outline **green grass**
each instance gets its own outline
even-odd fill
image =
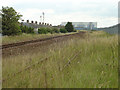
[[[25,55],[21,55],[8,58],[3,58],[3,77],[4,79],[10,76],[12,77],[3,83],[3,87],[6,88],[21,88],[47,88],[97,88],[117,88],[118,86],[118,36],[116,35],[110,35],[100,31],[94,32],[94,31],[91,33],[86,33],[86,37],[84,38],[74,38],[67,41],[64,41],[59,43],[55,43],[49,46],[46,52],[38,51],[40,52],[30,52]],[[49,56],[50,56],[47,60],[42,63],[37,64],[33,67],[30,68],[30,70],[23,71],[22,73],[17,75],[13,77],[12,74],[19,71],[24,69],[26,67],[39,61],[43,58]],[[81,51],[81,53],[71,61],[71,63],[65,68],[63,68],[66,64],[73,56],[79,52],[80,51]]]
[[[19,42],[31,40],[43,38],[51,37],[51,36],[64,35],[62,34],[25,34],[24,32],[24,34],[16,36],[3,36],[2,39],[2,44],[6,44]]]
[[[77,32],[73,32],[71,33],[59,33],[49,34],[51,33],[45,34],[27,34],[23,33],[22,35],[12,36],[3,36],[2,39],[2,44],[7,44],[21,42],[31,40],[39,39],[42,38],[40,39],[44,38],[48,38],[49,37],[61,35],[72,34],[76,33]]]

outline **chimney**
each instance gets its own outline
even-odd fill
[[[44,25],[44,22],[41,24]]]
[[[29,20],[27,20],[27,23],[29,23]]]
[[[41,22],[39,22],[39,25],[41,25]]]
[[[31,23],[34,23],[32,20]]]
[[[35,21],[35,24],[37,24],[37,21]]]

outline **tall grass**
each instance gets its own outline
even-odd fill
[[[45,34],[26,34],[24,33],[20,35],[14,36],[3,36],[2,39],[2,44],[7,44],[21,42],[31,40],[39,39],[46,38],[54,36],[62,35],[71,34],[73,34],[77,32],[73,32],[71,33],[59,33],[49,34],[51,33]]]
[[[11,58],[3,58],[3,77],[4,79],[8,77],[10,77],[9,79],[4,82],[3,83],[3,87],[16,88],[45,88],[117,88],[118,86],[118,39],[117,35],[109,35],[105,33],[100,31],[101,32],[96,32],[88,33],[86,34],[86,38],[75,38],[59,43],[52,44],[52,45],[48,47],[48,50],[44,53],[40,51],[39,52],[27,53],[26,55],[10,57]],[[12,74],[19,71],[36,62],[47,56],[51,56],[48,59],[43,62],[35,65],[28,70],[24,71],[17,75],[13,77]],[[78,53],[80,51],[79,55],[77,56],[72,60],[72,57]],[[71,60],[68,66],[64,68],[63,67],[67,64],[69,60]]]
[[[43,38],[46,38],[59,35],[65,35],[63,34],[56,34],[58,33],[52,34],[25,34],[24,32],[24,34],[16,36],[3,36],[2,39],[2,44],[6,44],[13,43],[26,41],[31,40]]]

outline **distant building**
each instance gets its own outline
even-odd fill
[[[29,20],[25,21],[27,22],[21,22],[21,25],[34,28],[34,32],[37,33],[38,33],[38,28],[44,27],[47,28],[47,27],[52,28],[52,24],[47,23],[43,23],[39,22],[39,24],[36,20],[35,22],[33,21],[29,22]]]
[[[36,20],[35,22],[33,21],[29,22],[29,20],[26,21],[28,22],[22,22],[20,23],[24,26],[35,28],[48,27],[52,27],[52,24],[44,23],[39,22],[39,24]]]
[[[79,30],[92,30],[97,28],[97,22],[72,22],[72,24],[74,27],[74,29]],[[61,26],[65,26],[67,23],[68,22],[63,22],[62,21]]]

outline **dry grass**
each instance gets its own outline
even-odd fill
[[[16,36],[3,36],[2,39],[2,44],[8,44],[12,43],[21,42],[25,41],[38,39],[43,38],[48,38],[49,37],[61,35],[65,35],[66,34],[58,33],[60,34],[54,33],[56,34],[24,34]]]
[[[37,88],[66,88],[117,88],[118,86],[118,39],[117,35],[109,35],[103,32],[98,32],[94,31],[96,32],[88,33],[86,34],[86,38],[75,38],[64,41],[60,43],[55,43],[49,46],[47,50],[43,53],[42,51],[37,52],[33,52],[31,55],[32,49],[30,53],[26,53],[25,55],[21,55],[7,58],[3,58],[3,77],[4,79],[10,77],[9,79],[4,82],[3,83],[3,87],[8,88]],[[21,70],[23,70],[28,66],[33,64],[39,61],[43,58],[49,56],[50,56],[47,60],[32,67],[28,70],[24,71],[21,73],[13,77],[12,75],[17,72]],[[80,51],[81,53],[71,61],[68,66],[63,69],[63,67]]]

